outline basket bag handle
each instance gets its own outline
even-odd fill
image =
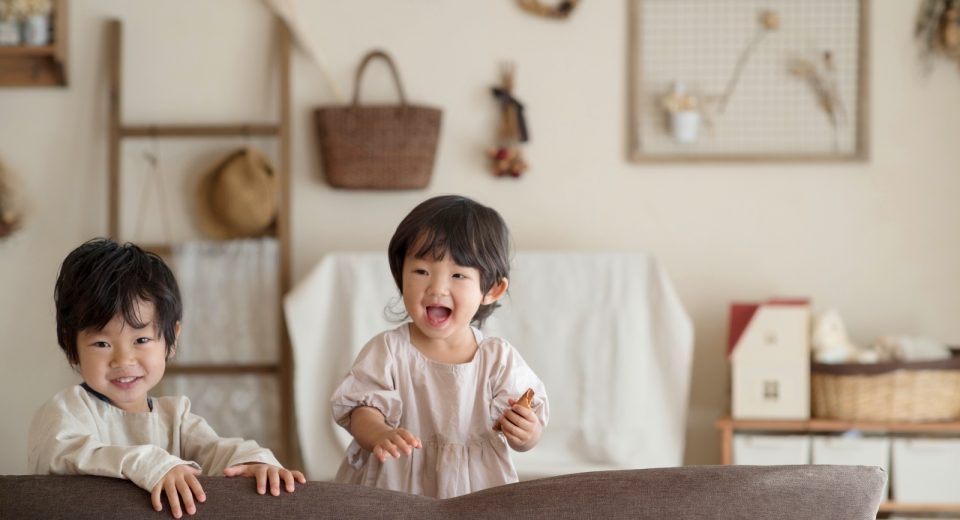
[[[360,85],[363,73],[369,62],[376,58],[381,58],[386,61],[389,67],[397,89],[402,107],[406,109],[407,103],[402,84],[397,70],[393,61],[386,52],[378,49],[369,52],[363,59],[358,67],[355,78],[355,85],[352,106],[355,109],[359,103],[359,97]]]

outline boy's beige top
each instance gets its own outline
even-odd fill
[[[75,385],[62,391],[41,407],[33,418],[28,439],[28,469],[36,474],[87,474],[129,479],[145,490],[151,490],[171,468],[184,463],[202,470],[204,475],[221,475],[226,467],[243,463],[263,463],[281,466],[270,450],[261,447],[254,441],[219,437],[203,418],[191,413],[189,400],[182,396],[152,398],[153,410],[145,413],[129,413],[101,400],[79,385]]]
[[[473,329],[479,347],[472,361],[460,364],[440,363],[427,358],[410,342],[408,324],[377,335],[362,349],[350,372],[332,396],[333,418],[349,431],[351,411],[359,406],[374,407],[383,413],[388,426],[405,428],[421,440],[423,447],[397,459],[389,458],[383,463],[353,440],[334,481],[389,489],[439,498],[447,498],[517,481],[517,475],[509,455],[509,447],[503,434],[493,431],[493,425],[509,406],[508,399],[516,399],[530,387],[535,391],[532,408],[543,425],[547,425],[549,410],[544,385],[513,346],[501,338],[484,337],[478,329]]]

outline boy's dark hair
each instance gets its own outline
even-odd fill
[[[402,292],[402,273],[404,260],[408,253],[417,258],[423,258],[429,255],[435,260],[441,260],[449,252],[458,265],[475,268],[480,272],[480,286],[484,295],[509,275],[510,238],[508,229],[503,219],[495,210],[463,196],[447,195],[431,198],[419,204],[401,221],[389,243],[388,254],[391,271],[397,287]],[[481,305],[471,320],[481,326],[499,304],[495,302],[491,304]]]
[[[107,238],[96,238],[86,242],[72,251],[62,263],[55,286],[54,296],[57,326],[57,338],[71,365],[78,365],[77,337],[80,332],[88,329],[101,330],[119,313],[129,325],[140,328],[144,326],[136,312],[136,300],[150,301],[155,307],[155,325],[166,343],[168,356],[176,340],[176,325],[182,318],[182,304],[179,289],[173,273],[158,255],[144,250],[132,243],[120,244]]]

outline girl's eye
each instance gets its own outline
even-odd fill
[[[145,337],[141,337],[136,340],[137,345],[138,344],[144,344],[148,343],[153,340],[151,339],[153,338]]]
[[[109,344],[108,343],[103,341],[99,341],[92,344],[94,346],[98,348],[108,348]]]
[[[426,275],[427,273],[428,272],[424,269],[415,269],[412,271],[416,274],[421,275]]]
[[[464,274],[460,273],[455,273],[453,276],[453,278],[458,279],[465,279],[468,277]]]

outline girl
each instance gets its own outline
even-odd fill
[[[544,385],[507,340],[485,336],[478,328],[493,311],[508,289],[509,233],[498,212],[461,196],[438,196],[421,203],[406,216],[396,230],[388,246],[389,264],[410,321],[378,335],[367,343],[331,399],[334,419],[354,436],[335,480],[442,498],[456,496],[518,480],[507,448],[525,452],[536,445],[549,417]],[[516,405],[517,399],[530,387],[535,393],[531,408]]]

